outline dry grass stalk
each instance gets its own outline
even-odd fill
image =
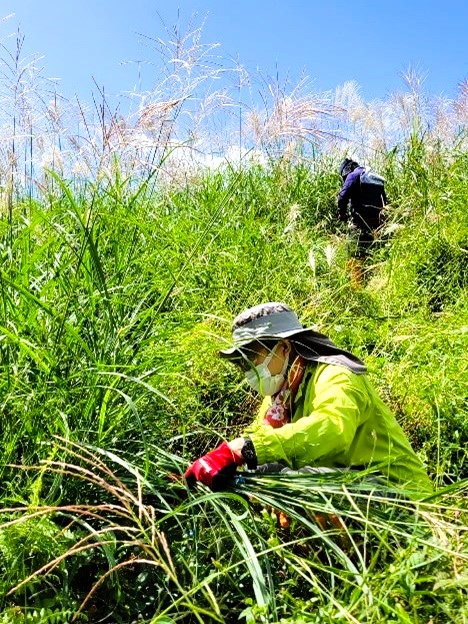
[[[194,28],[191,23],[184,34],[178,25],[167,31],[167,41],[146,38],[157,54],[159,80],[150,91],[130,94],[139,109],[125,117],[108,100],[104,92],[100,92],[92,109],[77,102],[69,102],[59,96],[54,82],[45,79],[37,58],[23,59],[23,37],[17,32],[13,53],[5,43],[1,44],[5,69],[0,85],[0,102],[6,123],[0,133],[0,173],[5,181],[4,196],[12,197],[19,189],[54,193],[54,188],[44,170],[50,167],[66,178],[112,181],[117,161],[123,177],[146,177],[160,170],[160,180],[171,184],[191,180],[206,167],[215,168],[230,159],[235,165],[248,160],[251,150],[261,154],[260,161],[281,157],[289,160],[307,155],[307,150],[320,144],[324,151],[347,153],[360,160],[371,161],[418,128],[426,132],[429,141],[448,145],[466,129],[468,114],[468,90],[465,82],[460,85],[457,99],[430,98],[423,92],[425,75],[411,68],[403,76],[407,92],[396,93],[387,99],[363,102],[357,83],[348,82],[331,93],[315,93],[305,77],[290,88],[249,72],[237,62],[227,66],[215,53],[218,43],[203,43],[203,25]],[[259,83],[263,107],[252,101],[253,86]]]

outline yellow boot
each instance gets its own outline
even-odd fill
[[[364,263],[362,259],[356,258],[350,258],[346,264],[346,268],[348,272],[350,279],[351,286],[354,288],[362,288],[364,285]]]

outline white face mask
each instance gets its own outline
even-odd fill
[[[285,375],[289,359],[289,352],[286,357],[281,372],[276,375],[272,375],[268,367],[274,355],[277,345],[274,348],[260,365],[253,367],[245,373],[245,377],[250,386],[262,396],[271,396],[279,392],[285,380]]]

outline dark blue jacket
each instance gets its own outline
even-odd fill
[[[348,204],[350,204],[351,211],[351,215],[358,214],[365,216],[369,209],[380,209],[384,207],[386,203],[385,191],[380,187],[376,187],[372,185],[361,186],[360,177],[365,167],[359,166],[347,175],[337,199],[338,215],[340,219],[345,220],[347,217]]]

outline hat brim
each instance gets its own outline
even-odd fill
[[[314,329],[309,327],[309,328],[296,329],[268,335],[264,335],[248,340],[243,343],[237,344],[229,349],[221,350],[219,352],[220,357],[225,359],[232,360],[238,359],[244,357],[241,350],[248,345],[257,342],[286,339],[297,335],[301,335],[307,332],[317,333]]]

